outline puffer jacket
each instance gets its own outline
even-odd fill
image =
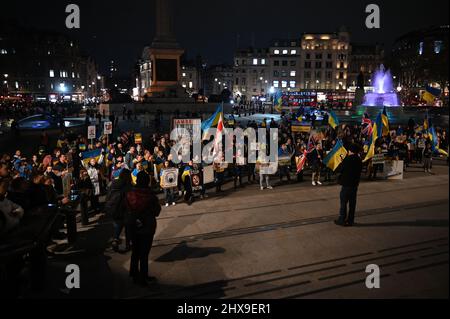
[[[127,212],[126,221],[132,233],[140,235],[151,235],[155,233],[156,229],[156,217],[158,217],[161,211],[161,207],[158,199],[149,188],[141,188],[135,187],[126,194],[126,206]]]

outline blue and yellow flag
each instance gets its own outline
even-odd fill
[[[282,93],[281,91],[277,91],[274,98],[274,105],[277,112],[281,113],[282,111]]]
[[[87,165],[92,158],[93,158],[97,161],[98,161],[101,155],[102,151],[102,149],[95,149],[95,150],[84,152],[82,154],[82,161]]]
[[[327,114],[329,115],[328,119],[328,123],[334,130],[339,124],[339,120],[336,114],[332,111],[331,111]]]
[[[448,153],[444,150],[440,148],[439,147],[439,143],[435,128],[433,127],[435,126],[431,125],[429,131],[429,137],[431,141],[432,149],[434,153],[438,153],[448,157]]]
[[[383,111],[381,116],[382,120],[382,132],[383,136],[388,136],[389,134],[389,121],[387,113],[386,106],[384,106]]]
[[[335,171],[337,167],[341,164],[347,155],[347,151],[343,145],[342,141],[341,140],[337,140],[336,144],[333,149],[325,158],[323,162],[327,167],[334,171]]]
[[[372,131],[372,134],[369,140],[369,146],[368,151],[365,158],[363,162],[367,161],[373,157],[375,153],[375,144],[378,138],[382,136],[383,132],[383,127],[382,112],[380,112],[377,117],[375,122],[374,123]]]
[[[427,85],[425,90],[423,94],[422,95],[422,99],[428,103],[428,104],[432,104],[437,97],[438,99],[441,94],[441,90],[437,88],[429,87],[431,86]]]
[[[204,121],[202,121],[201,128],[204,133],[203,138],[204,139],[205,139],[208,131],[211,127],[217,126],[217,124],[218,124],[221,114],[223,118],[223,104],[220,105],[219,104],[214,114],[208,119]]]

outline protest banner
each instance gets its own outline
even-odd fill
[[[164,169],[162,173],[161,180],[161,184],[160,182],[161,187],[165,189],[168,188],[174,188],[178,186],[178,173],[179,173],[178,169],[174,168],[169,168],[171,169]]]
[[[134,138],[135,144],[142,144],[142,134],[140,133],[135,133]]]
[[[196,169],[192,169],[190,173],[191,182],[192,190],[195,191],[200,191],[203,189],[202,176],[200,170]]]
[[[387,179],[398,180],[402,180],[403,178],[404,165],[404,161],[394,160],[388,160],[386,161],[385,162],[384,169],[384,173]]]
[[[291,157],[287,156],[283,156],[278,158],[278,165],[281,166],[287,166],[291,165]]]
[[[88,126],[87,137],[87,138],[92,140],[96,138],[96,126]]]
[[[63,176],[62,175],[62,179],[63,193],[64,197],[68,197],[70,195],[72,180],[72,174],[70,173],[68,173]]]
[[[104,122],[104,134],[107,135],[112,134],[112,124],[113,126],[112,122]]]
[[[210,166],[205,166],[203,169],[203,174],[204,184],[214,183],[214,166],[212,165],[208,165]]]
[[[186,137],[190,140],[190,139],[195,136],[199,136],[201,139],[201,119],[173,119],[172,128],[174,130],[176,130],[176,136],[178,136],[180,140],[183,136],[181,129],[183,129],[187,130],[190,135],[190,136]]]
[[[375,154],[372,159],[372,164],[376,165],[379,164],[383,164],[385,163],[385,159],[384,154]]]

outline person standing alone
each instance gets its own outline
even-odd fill
[[[353,143],[349,148],[347,156],[342,163],[342,169],[339,178],[339,184],[341,185],[340,200],[340,209],[339,218],[335,222],[336,225],[345,226],[353,226],[355,214],[357,198],[357,194],[362,168],[362,161],[358,154],[359,152],[359,147]],[[348,207],[348,215],[347,212],[347,205]]]

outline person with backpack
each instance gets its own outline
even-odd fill
[[[150,177],[144,172],[139,172],[136,181],[136,186],[127,192],[125,201],[127,214],[126,221],[132,245],[132,249],[130,267],[130,275],[135,283],[141,286],[147,286],[149,282],[154,281],[155,277],[150,277],[148,273],[148,259],[157,225],[156,217],[160,215],[161,207],[158,199],[149,187],[150,181]]]
[[[115,252],[119,251],[119,246],[121,242],[120,235],[125,227],[125,250],[128,251],[130,250],[130,240],[127,228],[125,226],[125,196],[131,188],[131,172],[127,169],[123,169],[120,173],[118,178],[113,180],[105,202],[105,211],[110,212],[113,219],[114,233],[112,244],[112,248]]]

